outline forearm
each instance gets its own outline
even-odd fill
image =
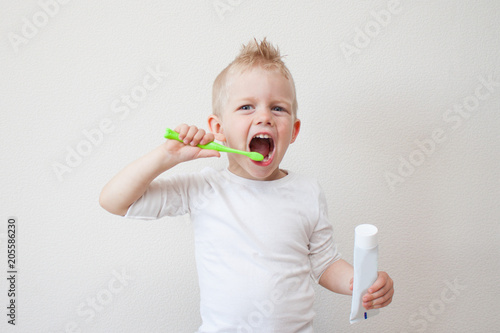
[[[341,258],[330,265],[325,271],[322,275],[319,281],[319,284],[328,289],[336,293],[347,295],[352,295],[352,291],[350,289],[350,281],[353,276],[353,267],[348,263]]]
[[[221,157],[218,151],[201,149],[196,145],[201,144],[206,144],[214,140],[214,135],[196,127],[182,124],[175,129],[183,143],[173,140],[167,140],[161,145],[151,152],[145,155],[129,165],[121,171],[105,185],[100,195],[99,201],[101,206],[111,213],[124,216],[132,204],[143,195],[152,181],[162,173],[180,163],[200,158],[211,157]]]
[[[102,207],[111,213],[123,216],[125,215],[130,205],[142,196],[151,182],[160,174],[176,165],[178,162],[175,158],[167,156],[163,147],[159,146],[154,150],[135,161],[130,164],[122,170],[107,183],[101,192],[99,202]]]

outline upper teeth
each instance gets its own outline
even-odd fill
[[[258,134],[253,137],[256,138],[269,139],[270,137],[269,135],[265,134]]]

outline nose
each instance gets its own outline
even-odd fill
[[[265,125],[274,126],[274,120],[273,115],[270,109],[266,108],[260,108],[255,112],[254,123],[258,125]]]

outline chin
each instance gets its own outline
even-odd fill
[[[273,180],[278,179],[279,171],[279,165],[281,160],[278,153],[277,155],[274,150],[273,153],[266,161],[257,162],[250,159],[246,157],[240,155],[234,156],[230,159],[230,163],[229,170],[235,174],[245,178],[256,180]]]
[[[268,165],[266,166],[257,166],[257,169],[253,166],[251,166],[250,170],[247,170],[247,171],[251,177],[257,180],[272,180],[279,179],[279,165],[277,166]],[[257,163],[252,163],[255,164]]]

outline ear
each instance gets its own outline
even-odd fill
[[[293,143],[298,135],[299,131],[300,131],[300,127],[301,123],[299,119],[296,119],[294,122],[293,126],[292,137],[291,142],[289,143]]]
[[[208,124],[210,132],[211,132],[215,135],[215,139],[219,141],[224,142],[226,141],[225,137],[223,133],[222,123],[218,116],[211,114],[208,119]]]

